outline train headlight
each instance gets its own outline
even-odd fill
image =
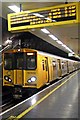
[[[8,76],[4,76],[4,79],[8,81],[9,77]]]
[[[37,78],[34,76],[30,78],[30,80],[29,78],[27,82],[29,83],[34,82],[35,82]]]
[[[9,82],[13,82],[12,81],[8,76],[4,76],[4,79]]]
[[[9,78],[9,80],[7,81],[11,82],[13,81]]]
[[[30,78],[27,82],[30,83],[31,83],[31,82]]]
[[[34,77],[31,77],[31,81],[33,82],[36,81],[36,77],[32,76]]]

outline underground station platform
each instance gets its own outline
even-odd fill
[[[65,4],[60,3],[60,5],[50,6],[52,7],[46,7],[44,3],[44,8],[40,8],[40,4],[38,10],[36,7],[36,9],[28,11],[22,10],[16,13],[12,13],[12,11],[8,14],[8,13],[4,15],[8,15],[6,21],[8,18],[8,25],[7,27],[3,26],[4,34],[5,32],[5,28],[8,28],[8,32],[10,32],[12,37],[7,37],[5,42],[5,38],[4,37],[3,42],[4,44],[8,39],[8,44],[11,40],[11,45],[5,44],[6,45],[3,44],[5,52],[7,52],[5,48],[9,49],[18,48],[18,51],[14,50],[13,53],[14,53],[14,51],[21,53],[20,47],[25,48],[30,48],[38,50],[42,50],[42,51],[57,55],[67,58],[80,61],[80,57],[79,40],[79,36],[78,34],[80,22],[80,2],[76,2],[76,3]],[[47,87],[39,92],[30,97],[14,106],[4,111],[1,111],[0,115],[0,119],[5,120],[21,120],[31,118],[72,118],[78,119],[80,115],[79,114],[79,92],[80,80],[79,82],[80,76],[80,70],[78,70],[71,73],[69,74],[63,78],[53,84],[47,85]],[[46,56],[41,62],[44,70],[44,66],[45,64],[47,66],[45,70],[48,71],[48,60]],[[6,86],[5,80],[9,82],[12,80],[10,79],[9,78],[9,72],[4,69],[5,73],[8,75],[6,79],[2,81],[5,82],[4,87],[5,86]],[[53,68],[57,68],[56,63],[57,60],[53,59],[52,64],[54,63],[54,64]],[[20,68],[12,67],[15,68],[16,75],[20,74],[20,71],[18,74],[19,69],[23,70]],[[64,67],[64,71],[65,73],[66,68],[62,65],[67,62],[60,61],[62,62],[61,68]],[[33,56],[34,55],[35,59],[31,59],[36,61],[36,54],[35,54],[31,52]],[[51,52],[53,51],[55,52],[58,47],[57,54]],[[47,32],[43,32],[44,28],[48,31]],[[24,31],[26,34],[27,30],[31,34],[27,33],[25,36]],[[50,43],[50,47],[45,47]],[[36,36],[38,37],[33,37],[33,33]],[[15,57],[16,62],[18,57]],[[11,60],[12,66],[13,66],[14,61],[13,63]],[[32,55],[29,53],[25,55]],[[27,68],[26,70],[26,77],[27,75]],[[22,79],[22,72],[21,70],[21,77]],[[4,8],[5,4],[4,5],[3,10],[6,11]],[[43,39],[46,42],[42,42]],[[3,62],[4,64],[5,62],[5,58]],[[41,74],[42,71],[38,72]],[[37,6],[38,3],[34,5]],[[34,43],[35,39],[36,41],[34,45]],[[72,65],[70,61],[70,66]],[[13,55],[12,59],[13,57],[14,59],[14,54]],[[47,50],[46,52],[46,48],[48,48]],[[20,59],[22,62],[24,59],[23,60]],[[10,71],[8,67],[7,69]],[[50,60],[52,60],[51,57]],[[16,63],[15,66],[17,66]],[[32,67],[31,70],[33,70]],[[42,5],[43,7],[43,2]],[[20,6],[21,8],[21,3]],[[28,10],[27,6],[26,7]],[[47,42],[46,44],[44,43]]]
[[[61,79],[57,82],[53,84],[41,91],[29,98],[20,103],[9,109],[5,111],[0,114],[0,118],[2,118],[4,120],[16,120],[20,119],[35,118],[77,118],[79,117],[78,108],[78,90],[80,74],[80,70],[74,72],[67,76]]]

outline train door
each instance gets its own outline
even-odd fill
[[[23,63],[24,60],[23,53],[17,53],[15,57],[16,57],[16,62],[15,60],[16,64],[15,62],[16,66],[15,75],[15,84],[19,85],[23,85],[23,69],[24,63],[23,65],[24,61]]]
[[[67,63],[67,73],[69,73],[69,69],[68,60]]]
[[[53,69],[53,79],[54,81],[57,77],[57,67],[56,60],[54,60],[52,61]]]
[[[48,61],[48,57],[45,57],[45,66],[46,78],[46,82],[49,82],[49,74]]]
[[[61,77],[61,63],[60,59],[57,60],[58,66],[58,77]]]

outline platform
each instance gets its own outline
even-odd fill
[[[35,95],[34,95],[23,102],[22,102],[15,106],[0,114],[1,117],[2,115],[2,118],[7,118],[11,116],[17,116],[15,117],[19,119],[26,118],[78,118],[79,114],[78,113],[78,84],[80,83],[79,81],[80,75],[80,71],[76,71],[78,72],[75,72],[67,76],[53,85],[50,86],[44,90],[43,90]]]

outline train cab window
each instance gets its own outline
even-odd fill
[[[33,53],[27,53],[27,60],[26,58],[27,62],[26,60],[27,65],[26,63],[27,67],[28,70],[32,70],[36,69],[37,65],[36,57],[36,53],[31,54]]]
[[[9,53],[5,53],[4,56],[4,69],[8,70],[12,70],[13,68],[13,58],[12,54]]]

